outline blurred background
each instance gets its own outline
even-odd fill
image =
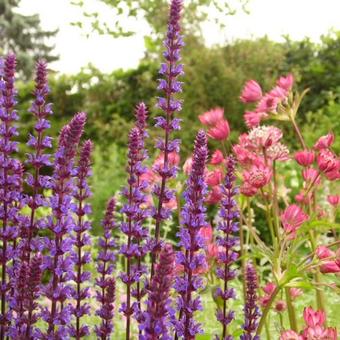
[[[98,228],[106,200],[121,187],[125,174],[125,162],[127,131],[132,126],[134,106],[142,99],[149,106],[151,118],[158,113],[154,106],[157,95],[158,70],[163,49],[162,40],[166,28],[168,0],[0,0],[0,55],[14,51],[19,58],[18,72],[19,103],[22,149],[33,124],[28,108],[32,99],[34,62],[41,56],[49,62],[51,95],[50,100],[54,105],[54,114],[50,135],[56,137],[61,127],[76,111],[86,111],[90,117],[85,134],[95,142],[93,188],[94,232]],[[183,63],[185,63],[183,121],[180,136],[182,140],[181,165],[191,152],[193,138],[199,126],[198,115],[216,106],[223,107],[232,130],[231,142],[235,142],[238,134],[246,129],[243,120],[244,107],[239,100],[240,90],[247,79],[255,79],[267,90],[271,88],[278,76],[292,72],[296,80],[296,90],[311,89],[304,100],[298,119],[310,147],[320,135],[331,131],[340,135],[340,0],[185,0],[183,31],[186,46],[183,50]],[[285,133],[285,141],[293,151],[296,147],[295,139],[287,125]],[[152,128],[148,146],[152,160],[155,156],[152,146],[158,131]],[[334,147],[335,151],[340,152],[340,142],[338,138]]]

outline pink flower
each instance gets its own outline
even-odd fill
[[[249,171],[245,171],[243,175],[245,181],[249,183],[252,187],[254,187],[258,189],[261,188],[270,182],[272,176],[272,172],[273,171],[264,165],[261,164],[257,165],[253,165]]]
[[[294,78],[292,74],[288,74],[287,76],[283,76],[278,79],[277,84],[278,86],[288,92],[289,91],[291,90],[294,82]]]
[[[173,151],[168,154],[168,164],[172,166],[176,166],[178,165],[180,161],[180,157],[178,153]],[[164,163],[164,153],[162,152],[156,159],[154,162],[154,166],[162,168]]]
[[[322,246],[318,246],[315,252],[317,257],[320,259],[323,259],[333,257],[335,256],[335,253],[331,250],[325,246],[324,246],[320,245]]]
[[[276,302],[275,306],[275,310],[280,313],[281,312],[285,311],[287,309],[287,305],[285,301],[281,300],[280,300]]]
[[[275,291],[276,287],[277,287],[275,283],[271,282],[268,282],[262,289],[266,294],[267,295],[271,296],[274,291]]]
[[[267,126],[263,125],[258,127],[251,130],[248,135],[248,139],[249,147],[262,151],[263,148],[267,148],[279,142],[283,135],[281,130],[279,128],[272,126]]]
[[[335,171],[339,171],[340,167],[340,162],[339,160],[334,153],[327,149],[322,149],[319,154],[317,158],[317,162],[320,170],[326,174]]]
[[[340,165],[338,168],[331,171],[325,173],[325,177],[326,176],[328,180],[333,181],[339,180],[340,178]]]
[[[315,156],[313,151],[303,150],[304,151],[300,151],[296,152],[295,157],[295,159],[299,165],[306,167],[311,165],[314,162]]]
[[[320,272],[324,274],[331,273],[339,273],[340,271],[340,267],[337,261],[328,261],[324,263],[320,266]]]
[[[246,103],[250,103],[259,101],[262,97],[262,90],[259,84],[254,80],[249,80],[245,85],[242,91],[240,98],[242,102]]]
[[[178,205],[177,206],[177,201],[175,198],[169,201],[170,202],[165,202],[163,203],[165,207],[171,210],[173,210],[177,209]]]
[[[237,160],[239,164],[243,166],[247,166],[251,165],[256,157],[254,154],[242,146],[238,144],[237,144],[233,146],[233,151]]]
[[[277,108],[278,103],[279,105],[280,100],[279,98],[272,95],[268,93],[269,94],[264,95],[258,104],[256,108],[256,111],[259,112],[276,112]]]
[[[199,115],[199,119],[202,124],[208,126],[215,126],[221,121],[224,119],[224,109],[218,107],[206,112],[201,115]]]
[[[244,182],[240,188],[240,192],[245,196],[250,197],[254,196],[257,192],[258,189],[250,185],[248,182]]]
[[[221,199],[222,198],[222,194],[220,186],[219,185],[217,186],[212,187],[210,193],[209,193],[207,198],[206,201],[208,204],[214,204],[218,203]]]
[[[335,207],[337,207],[340,203],[340,195],[328,195],[327,198],[328,202]]]
[[[301,289],[297,288],[290,288],[289,291],[290,296],[293,300],[302,295],[303,293],[303,291]]]
[[[326,317],[325,312],[321,310],[314,311],[312,307],[306,307],[304,310],[303,315],[306,325],[309,327],[323,326],[324,322],[325,324]]]
[[[309,204],[311,201],[311,195],[310,193],[306,195],[304,192],[301,192],[295,196],[295,200],[299,203],[304,204]]]
[[[218,148],[213,154],[211,158],[211,162],[209,162],[213,165],[217,165],[220,164],[224,161],[224,157],[222,151],[221,152]]]
[[[263,118],[265,118],[269,115],[268,114],[264,112],[250,111],[246,111],[244,115],[244,119],[247,127],[250,128],[256,127],[259,125]]]
[[[333,133],[328,133],[327,135],[320,137],[316,143],[315,142],[314,149],[319,150],[326,149],[328,148],[334,143],[335,137]]]
[[[303,340],[303,337],[292,330],[289,330],[282,332],[279,340]]]
[[[191,173],[192,165],[193,160],[192,157],[188,157],[190,158],[187,158],[183,166],[183,170],[186,175],[189,175]]]
[[[215,126],[211,127],[208,131],[208,136],[213,139],[221,141],[226,139],[228,138],[230,133],[230,129],[229,124],[227,120],[221,120],[223,121],[219,121]]]
[[[285,232],[288,234],[292,233],[294,236],[297,230],[303,223],[309,219],[309,216],[306,214],[304,212],[300,207],[294,204],[292,204],[286,208],[284,212],[281,216],[281,221],[283,225]]]
[[[302,173],[304,180],[307,182],[313,183],[317,185],[320,183],[320,179],[318,171],[312,168],[307,168],[309,169],[304,169]]]
[[[220,184],[223,178],[223,173],[221,169],[218,168],[212,171],[207,172],[205,177],[206,183],[210,186],[215,186]]]
[[[211,243],[213,239],[213,230],[211,226],[212,225],[207,225],[207,226],[200,229],[198,233],[204,240],[205,244],[207,245]]]
[[[272,160],[279,161],[285,161],[289,159],[289,151],[287,147],[283,144],[279,142],[276,142],[278,143],[272,145],[267,149],[266,153],[268,157]]]

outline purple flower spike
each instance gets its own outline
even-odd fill
[[[189,178],[187,181],[187,188],[184,194],[185,204],[182,210],[182,227],[177,235],[181,238],[179,244],[184,250],[177,253],[177,264],[183,266],[184,274],[180,277],[176,277],[175,284],[175,288],[179,294],[177,302],[177,307],[179,311],[179,319],[174,321],[176,335],[185,339],[194,339],[197,333],[202,333],[201,325],[194,320],[194,313],[202,308],[200,297],[192,294],[201,288],[203,283],[197,272],[201,268],[206,266],[205,256],[202,252],[205,242],[199,232],[201,228],[206,226],[206,210],[204,206],[204,201],[207,191],[207,187],[204,178],[204,173],[208,154],[207,143],[207,138],[204,131],[200,130],[197,134],[193,156],[192,170]]]
[[[70,326],[70,335],[78,339],[89,335],[89,328],[85,325],[81,325],[81,318],[85,315],[90,315],[90,306],[86,301],[90,296],[89,287],[83,289],[82,285],[91,278],[91,272],[83,270],[83,266],[91,262],[91,253],[88,251],[83,251],[83,247],[91,245],[91,239],[88,231],[91,229],[91,223],[83,217],[87,214],[91,213],[91,206],[85,201],[91,196],[91,192],[87,182],[88,177],[91,175],[91,153],[93,148],[93,144],[89,139],[83,143],[80,153],[80,157],[78,166],[75,170],[76,184],[76,188],[74,195],[77,204],[73,205],[73,210],[77,217],[76,225],[74,229],[75,233],[75,249],[72,254],[73,261],[76,267],[76,272],[71,274],[73,275],[72,279],[76,282],[76,288],[72,293],[73,297],[76,302],[76,306],[73,306],[72,313],[75,317],[75,326]]]
[[[216,272],[217,276],[223,281],[223,287],[216,290],[215,297],[223,300],[223,308],[218,310],[216,314],[217,320],[221,322],[223,330],[222,331],[222,338],[217,337],[218,339],[227,340],[231,340],[232,338],[227,332],[227,328],[234,318],[234,311],[227,311],[227,301],[230,299],[235,299],[235,289],[228,287],[228,282],[232,280],[236,276],[236,272],[231,267],[238,257],[238,253],[234,250],[239,240],[233,235],[239,230],[238,222],[239,214],[236,207],[236,203],[234,196],[238,194],[238,189],[233,186],[236,179],[235,174],[235,159],[231,156],[227,158],[227,170],[224,182],[221,187],[223,197],[221,201],[220,215],[220,221],[217,229],[221,232],[216,241],[218,246],[224,250],[218,252],[218,261],[221,265]]]
[[[100,304],[100,308],[95,312],[102,320],[101,324],[95,327],[95,334],[102,340],[110,339],[110,335],[113,330],[113,307],[115,282],[110,276],[112,275],[116,258],[114,250],[116,246],[115,240],[113,239],[112,232],[116,227],[114,212],[116,203],[114,198],[111,198],[108,202],[104,219],[103,219],[102,223],[104,230],[104,234],[102,238],[99,238],[99,242],[100,252],[99,252],[97,269],[99,276],[96,280],[96,285],[100,288],[96,293],[96,299]]]
[[[0,320],[0,339],[4,339],[8,324],[10,320],[10,313],[8,310],[8,300],[11,293],[8,277],[13,275],[13,268],[8,268],[9,261],[16,258],[15,253],[16,239],[18,235],[18,226],[20,222],[19,212],[22,206],[21,198],[23,169],[21,163],[12,157],[13,153],[17,152],[17,143],[13,140],[18,134],[17,130],[14,124],[19,119],[15,109],[16,101],[16,91],[14,87],[16,62],[15,54],[11,54],[6,57],[4,62],[0,62],[0,217],[1,223],[0,238],[2,245],[0,257],[2,277],[1,280],[1,297]]]
[[[160,252],[159,261],[155,268],[155,273],[148,289],[147,309],[143,314],[143,322],[140,326],[142,333],[139,340],[155,340],[159,339],[168,340],[172,339],[173,337],[169,335],[170,322],[169,318],[170,314],[170,306],[171,302],[170,297],[170,291],[173,283],[175,267],[175,254],[171,245],[169,244],[165,244]]]
[[[157,253],[160,249],[160,239],[161,223],[171,216],[171,211],[163,206],[174,197],[174,192],[166,187],[167,181],[176,176],[177,168],[170,165],[169,160],[169,153],[174,151],[174,145],[177,153],[179,150],[179,140],[171,140],[170,136],[173,131],[180,129],[178,118],[174,118],[174,114],[181,110],[181,102],[175,98],[175,95],[181,91],[182,83],[177,80],[178,76],[183,75],[183,65],[179,64],[180,56],[180,50],[183,45],[183,41],[180,32],[180,15],[182,7],[182,0],[172,0],[171,3],[167,35],[164,44],[166,49],[164,53],[164,57],[166,62],[161,65],[160,74],[163,77],[159,81],[158,89],[163,92],[163,98],[161,95],[158,100],[158,107],[163,111],[165,116],[156,117],[156,125],[164,130],[164,141],[157,142],[156,146],[164,155],[163,164],[153,170],[158,173],[162,180],[160,185],[156,185],[153,190],[154,194],[158,199],[158,206],[154,208],[153,215],[155,222],[155,235],[151,261],[151,277],[153,276]]]
[[[143,145],[142,136],[139,129],[136,127],[131,129],[129,136],[128,150],[128,165],[127,170],[129,175],[128,180],[128,186],[123,190],[122,194],[125,198],[127,202],[120,211],[126,216],[126,221],[121,224],[121,230],[126,236],[126,243],[121,246],[120,252],[126,259],[127,263],[126,272],[120,274],[121,281],[126,285],[126,292],[127,298],[126,303],[122,304],[120,311],[126,318],[126,339],[130,339],[130,335],[131,317],[135,312],[139,305],[131,302],[131,297],[136,295],[133,286],[140,281],[142,276],[146,271],[145,267],[140,265],[140,259],[144,257],[149,248],[145,241],[144,243],[140,242],[148,237],[148,229],[142,226],[148,215],[148,210],[141,207],[146,203],[146,196],[144,192],[146,186],[146,182],[140,180],[142,175],[147,171],[141,162],[145,159],[144,150],[140,147]],[[137,259],[137,264],[133,265],[133,259]]]
[[[51,305],[50,309],[44,308],[42,314],[43,320],[48,323],[47,335],[42,334],[37,338],[63,338],[68,336],[68,330],[66,326],[70,324],[72,307],[70,304],[65,305],[67,299],[71,298],[72,288],[65,282],[73,278],[72,272],[74,263],[71,256],[65,256],[69,255],[74,244],[74,240],[70,238],[75,226],[75,223],[72,216],[72,197],[74,190],[74,181],[73,177],[74,169],[74,160],[79,142],[81,137],[86,120],[86,113],[78,113],[73,118],[68,125],[63,128],[59,139],[59,144],[55,155],[54,170],[52,180],[52,185],[53,193],[49,203],[52,209],[52,213],[47,219],[46,226],[52,233],[53,239],[46,239],[46,248],[50,249],[50,254],[44,258],[44,269],[50,270],[51,276],[50,282],[44,288],[43,294],[51,301]]]
[[[239,338],[242,340],[259,340],[260,338],[256,333],[258,325],[258,319],[261,315],[259,307],[257,305],[257,297],[258,281],[256,271],[254,267],[251,263],[248,263],[246,269],[246,300],[244,309],[245,321],[244,326],[243,324],[244,334]]]

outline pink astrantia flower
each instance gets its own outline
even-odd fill
[[[268,114],[264,112],[250,111],[246,111],[244,115],[244,119],[247,127],[250,128],[252,128],[257,127],[264,118],[268,117]]]
[[[272,145],[267,149],[266,154],[268,157],[269,158],[274,161],[287,161],[289,158],[289,149],[283,144],[279,142],[276,142],[278,143]]]
[[[217,165],[221,164],[224,160],[224,157],[222,151],[221,152],[218,148],[213,154],[211,158],[211,162],[209,162],[213,165]]]
[[[294,157],[298,164],[305,167],[312,165],[314,161],[315,157],[314,152],[312,151],[307,150],[297,151]]]
[[[321,265],[320,268],[320,272],[324,274],[340,273],[340,267],[337,261],[327,261]]]
[[[288,330],[281,333],[280,338],[279,340],[303,340],[303,337],[295,332],[295,331],[292,330]]]
[[[327,198],[328,201],[332,206],[337,207],[340,203],[340,195],[328,195]]]
[[[327,247],[320,245],[322,246],[318,246],[315,252],[316,256],[320,259],[323,259],[333,257],[335,256],[335,252],[334,252]]]
[[[216,169],[212,171],[207,172],[205,177],[206,183],[210,186],[215,186],[220,184],[223,178],[223,173],[221,169],[219,168]]]
[[[256,150],[261,150],[261,152],[263,148],[267,148],[277,143],[281,139],[283,135],[281,130],[279,128],[272,126],[267,126],[263,125],[258,127],[251,130],[248,135],[248,139],[249,147],[250,147]]]
[[[247,182],[245,182],[241,185],[240,190],[240,192],[245,196],[250,197],[254,196],[257,192],[258,189],[252,186]]]
[[[226,139],[228,138],[230,133],[230,129],[229,124],[227,120],[223,120],[221,121],[220,121],[214,126],[209,129],[207,134],[210,138],[221,141]]]
[[[290,91],[292,88],[294,82],[294,78],[292,74],[288,74],[287,76],[283,76],[278,79],[277,84],[278,86],[286,91]]]
[[[238,144],[237,144],[232,147],[235,157],[236,157],[239,164],[246,167],[252,165],[256,156],[256,155],[244,147]]]
[[[282,101],[287,98],[288,92],[284,89],[279,86],[275,86],[269,93],[270,96],[275,97],[279,99],[279,101]]]
[[[322,149],[319,154],[317,158],[317,162],[320,170],[326,174],[335,171],[339,171],[340,167],[340,161],[335,154],[331,151],[327,149]]]
[[[297,230],[303,223],[309,219],[309,216],[306,214],[304,212],[300,207],[294,204],[292,204],[286,208],[284,212],[281,216],[281,221],[283,225],[284,229],[287,234],[290,234],[295,235],[295,234]]]
[[[271,169],[266,166],[262,164],[257,164],[259,165],[253,165],[250,169],[250,170],[244,172],[243,175],[245,181],[249,183],[252,187],[254,187],[258,189],[261,188],[270,182],[272,176],[272,172]]]
[[[320,137],[316,143],[315,142],[314,149],[319,150],[326,149],[328,148],[334,143],[335,137],[333,133],[328,133],[327,135]]]
[[[302,175],[305,181],[308,182],[313,183],[316,185],[320,184],[320,179],[318,171],[312,168],[308,168],[303,170]]]
[[[205,244],[207,245],[211,243],[213,239],[213,230],[210,224],[206,226],[201,228],[198,233],[204,240]]]
[[[315,311],[312,307],[306,307],[304,310],[303,315],[306,325],[309,327],[323,326],[326,320],[326,315],[324,311],[320,310]]]
[[[221,199],[222,198],[222,194],[220,186],[219,185],[217,186],[212,187],[210,192],[209,193],[207,198],[206,201],[209,204],[214,204],[218,203]]]
[[[267,295],[271,296],[274,291],[275,291],[276,287],[277,287],[275,283],[271,282],[268,282],[262,289],[266,294]]]
[[[240,98],[242,102],[247,103],[251,103],[259,101],[262,97],[262,90],[260,85],[254,80],[249,80],[245,85],[242,91]]]
[[[264,112],[268,113],[272,112],[276,112],[278,104],[279,104],[280,100],[280,98],[279,98],[268,93],[269,94],[264,95],[256,107],[256,111],[259,112]]]
[[[285,311],[287,309],[287,305],[285,301],[281,300],[278,300],[275,305],[275,311],[280,313]]]
[[[192,161],[193,163],[192,157],[188,157],[190,158],[187,158],[183,166],[183,170],[186,175],[189,175],[191,173],[192,165]]]
[[[306,193],[302,192],[301,192],[295,196],[296,203],[297,202],[302,204],[306,204],[306,205],[310,203],[311,201],[311,193],[308,193],[306,196]]]
[[[297,288],[290,288],[289,290],[289,294],[290,296],[293,300],[302,295],[303,293],[303,291],[301,289]]]
[[[199,115],[199,119],[202,124],[208,126],[214,126],[224,119],[224,109],[218,107],[206,112],[201,115]]]

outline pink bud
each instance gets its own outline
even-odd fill
[[[275,283],[271,282],[268,283],[262,288],[265,293],[270,296],[275,290],[277,286],[276,285]]]
[[[213,127],[208,130],[208,136],[213,139],[221,141],[226,139],[228,138],[230,133],[230,129],[229,124],[227,120],[224,120],[217,122],[217,124]]]
[[[320,179],[318,171],[312,168],[307,168],[309,169],[304,169],[302,173],[303,177],[306,182],[315,183],[313,184],[317,185],[320,183]]]
[[[284,212],[281,216],[281,221],[283,225],[284,229],[287,234],[291,233],[294,235],[297,230],[303,223],[309,219],[308,215],[304,213],[304,211],[298,206],[294,204],[292,204],[286,208]]]
[[[206,112],[201,115],[199,115],[199,119],[202,124],[208,126],[214,126],[218,124],[218,122],[222,121],[224,118],[224,109],[218,107]]]
[[[339,273],[340,271],[340,267],[336,261],[328,261],[324,263],[320,266],[320,272],[324,274],[329,273]]]
[[[247,127],[249,128],[253,128],[258,126],[262,120],[262,119],[267,117],[268,115],[268,114],[264,112],[250,111],[246,111],[244,115],[244,119]]]
[[[303,340],[303,337],[295,332],[295,331],[292,330],[288,330],[281,333],[280,338],[279,340]]]
[[[270,94],[266,94],[260,101],[257,106],[256,109],[257,112],[276,112],[277,106],[279,104],[280,100],[278,97],[273,96]]]
[[[260,86],[257,82],[253,80],[249,80],[245,85],[242,91],[240,98],[242,102],[246,103],[250,103],[259,101],[262,97],[262,90]]]
[[[212,171],[207,172],[205,177],[206,183],[210,186],[215,186],[220,184],[223,178],[223,173],[221,169],[218,168]]]
[[[306,195],[304,192],[301,192],[295,196],[295,200],[299,203],[304,204],[309,204],[311,200],[311,195],[310,193]]]
[[[244,182],[240,188],[240,192],[245,196],[250,197],[254,196],[257,192],[258,189],[254,187],[247,182]]]
[[[200,229],[198,233],[204,240],[206,245],[207,245],[212,242],[213,236],[213,230],[210,224],[205,227],[201,228]]]
[[[292,88],[294,82],[294,78],[292,74],[288,74],[287,76],[283,76],[278,79],[277,84],[278,86],[287,91],[290,91]]]
[[[328,195],[327,198],[328,202],[335,207],[337,207],[340,203],[340,195]]]
[[[312,164],[313,164],[315,157],[314,153],[312,151],[304,150],[302,151],[300,151],[296,152],[295,157],[295,159],[299,165],[306,167],[309,166]]]
[[[211,158],[211,162],[209,162],[213,165],[217,165],[220,164],[224,161],[224,157],[222,151],[221,152],[218,148],[213,154]]]
[[[210,204],[215,204],[219,202],[222,198],[222,194],[220,186],[213,186],[206,200],[207,203]]]
[[[304,310],[303,315],[305,322],[308,327],[323,326],[324,322],[325,324],[326,317],[325,312],[321,310],[316,311],[311,307],[306,307]]]
[[[183,166],[183,170],[186,175],[189,175],[191,172],[192,168],[192,164],[193,160],[191,156],[190,158],[186,159],[186,160]]]
[[[316,256],[320,259],[323,259],[333,257],[335,256],[335,253],[331,250],[325,246],[321,246],[323,245],[319,246],[318,246],[315,252]]]
[[[245,171],[243,175],[245,180],[246,181],[252,186],[258,189],[263,187],[264,186],[269,183],[272,177],[272,171],[267,166],[263,165],[253,165],[249,171]]]
[[[318,141],[315,143],[314,148],[314,149],[319,150],[326,149],[328,148],[334,143],[335,137],[333,133],[328,133],[327,135],[320,137]]]
[[[275,306],[275,310],[278,312],[282,312],[286,310],[287,309],[287,305],[285,301],[281,300],[280,300],[276,302]]]
[[[290,288],[289,291],[289,293],[291,297],[293,300],[302,295],[303,293],[303,291],[301,289],[297,288]]]

